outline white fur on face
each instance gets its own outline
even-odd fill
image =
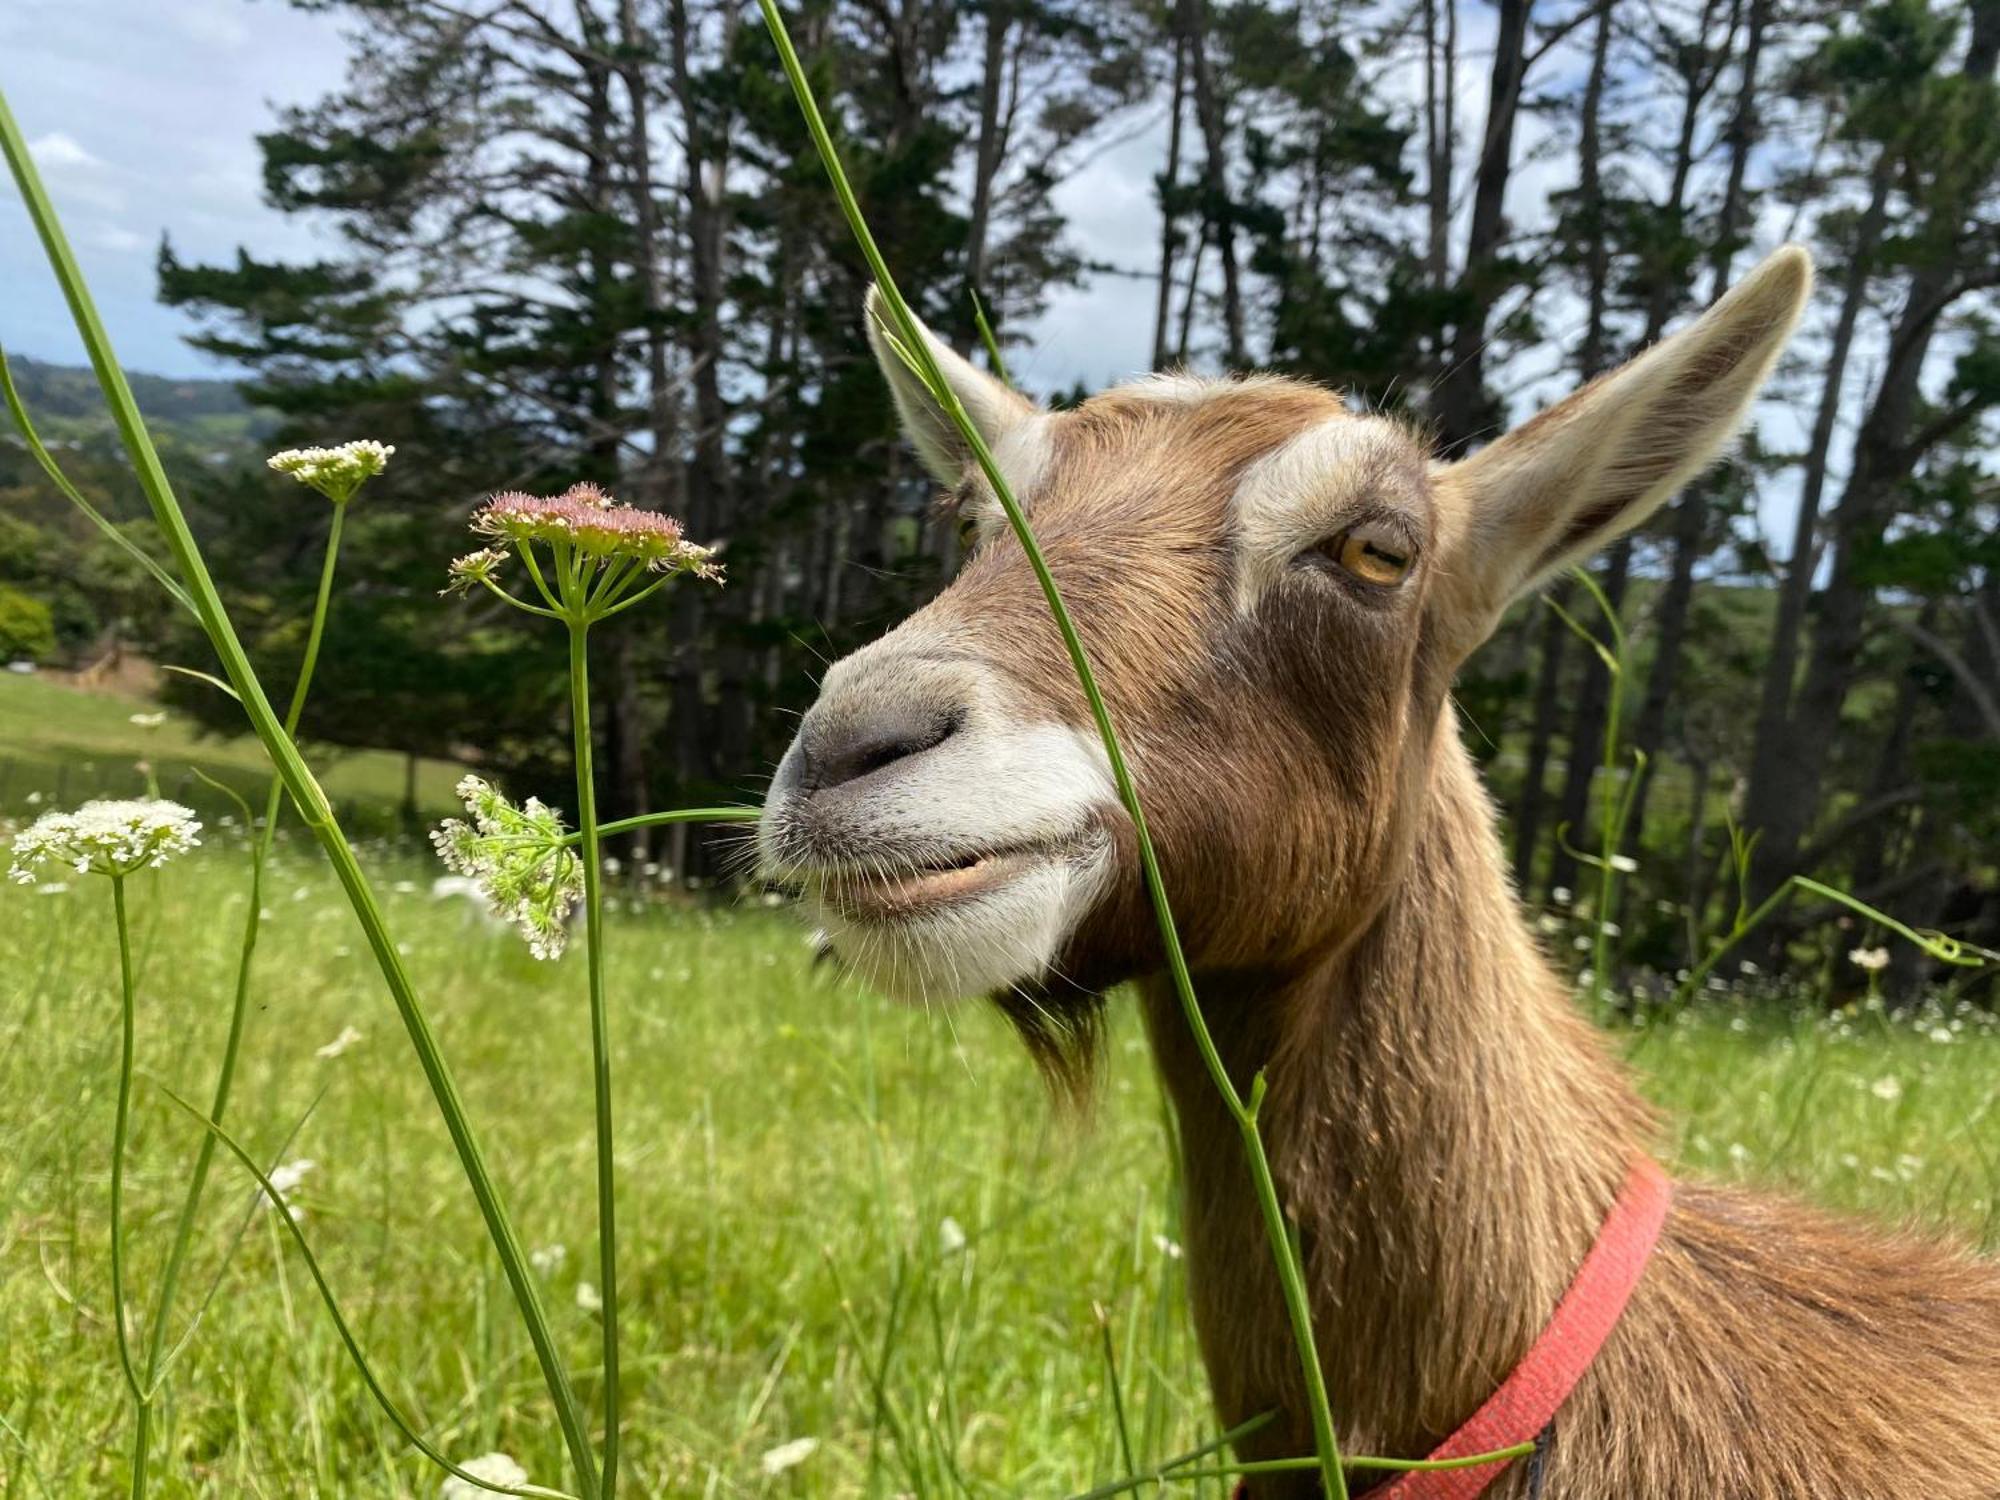
[[[981,995],[1048,978],[1066,940],[1101,894],[1113,858],[1100,819],[1118,805],[1107,758],[1094,734],[1050,723],[1022,725],[988,669],[925,651],[926,638],[898,632],[837,665],[822,688],[820,711],[865,722],[873,705],[910,692],[955,700],[965,718],[955,733],[935,747],[825,791],[803,787],[796,744],[780,766],[759,832],[760,861],[768,875],[802,884],[807,911],[844,963],[877,989],[902,999],[929,1001]],[[913,905],[892,915],[857,915],[828,888],[857,878],[886,880],[978,856],[990,854],[1000,875],[988,886],[948,900]]]
[[[1386,472],[1408,464],[1412,440],[1388,421],[1342,414],[1307,429],[1247,467],[1231,503],[1237,544],[1235,603],[1238,614],[1252,614],[1262,596],[1304,549],[1338,534],[1350,525]]]

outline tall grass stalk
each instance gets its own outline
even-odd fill
[[[1608,676],[1607,698],[1598,772],[1603,782],[1598,794],[1599,846],[1596,856],[1570,851],[1580,862],[1597,868],[1599,878],[1594,910],[1591,986],[1593,1001],[1600,1006],[1609,1002],[1614,938],[1618,930],[1616,915],[1622,890],[1620,877],[1621,847],[1636,795],[1646,770],[1646,755],[1635,747],[1631,772],[1621,790],[1617,780],[1624,715],[1624,697],[1629,664],[1629,641],[1618,610],[1591,572],[1578,566],[1571,573],[1596,605],[1610,631],[1611,645],[1602,642],[1551,595],[1542,600],[1574,634],[1596,653]]]
[[[169,1345],[170,1325],[184,1265],[192,1243],[217,1144],[214,1133],[202,1133],[161,1275],[149,1335],[134,1454],[134,1469],[144,1469],[150,1426],[147,1418],[170,1361],[182,1345]],[[254,959],[261,928],[264,872],[273,849],[283,794],[283,781],[273,775],[268,788],[261,827],[252,850],[250,890],[239,954],[229,1023],[207,1119],[218,1128],[226,1118],[248,1016]],[[305,649],[282,726],[287,735],[295,734],[307,700],[324,637],[348,500],[334,503]]]
[[[585,1500],[598,1496],[597,1469],[587,1430],[525,1251],[495,1184],[449,1068],[366,876],[321,787],[271,704],[238,637],[141,416],[57,215],[4,94],[0,94],[0,145],[74,319],[116,427],[200,622],[282,783],[325,854],[356,916],[401,1018],[472,1192],[530,1339]]]
[[[1236,1124],[1290,1320],[1315,1437],[1316,1461],[1328,1500],[1345,1500],[1348,1492],[1301,1268],[1256,1119],[1265,1093],[1265,1075],[1258,1073],[1247,1100],[1232,1082],[1199,1007],[1138,792],[1086,649],[1025,515],[985,441],[937,365],[922,329],[908,306],[866,222],[775,0],[758,2],[811,137],[845,217],[894,322],[890,332],[900,353],[957,429],[997,497],[1043,593],[1089,707],[1121,801],[1133,825],[1138,854],[1170,974],[1186,1020],[1211,1079]]]

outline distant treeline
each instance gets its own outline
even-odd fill
[[[1746,896],[1754,902],[1807,869],[1907,918],[2000,947],[2000,561],[1989,419],[1999,395],[2000,1],[1523,0],[1285,5],[1266,0],[814,0],[794,23],[872,224],[932,326],[971,352],[975,289],[1007,341],[1058,289],[1096,272],[1153,281],[1152,363],[1287,370],[1423,421],[1449,453],[1641,347],[1709,301],[1779,237],[1813,246],[1822,286],[1765,422],[1739,454],[1598,567],[1632,634],[1618,775],[1641,774],[1624,853],[1638,863],[1621,941],[1626,961],[1672,970],[1737,902],[1728,824],[1756,834]],[[565,762],[561,663],[512,617],[434,599],[469,502],[495,488],[553,489],[589,477],[727,547],[729,587],[695,591],[606,640],[602,768],[606,812],[755,795],[819,669],[937,589],[960,545],[894,431],[858,322],[864,278],[752,10],[733,0],[518,0],[466,9],[440,0],[319,1],[357,38],[346,87],[260,137],[271,201],[338,228],[347,250],[318,264],[160,262],[161,295],[201,321],[199,344],[255,371],[243,392],[293,442],[371,436],[397,445],[396,465],[354,516],[349,569],[310,729],[323,738],[483,759],[531,782]],[[1612,695],[1600,657],[1541,605],[1522,610],[1461,685],[1467,729],[1510,807],[1520,881],[1532,896],[1585,889],[1596,836],[1591,795]],[[196,487],[199,517],[261,660],[281,672],[295,659],[316,544],[297,496],[226,465]],[[1088,265],[1057,210],[1055,190],[1133,138],[1155,143],[1153,204],[1112,265]],[[0,597],[91,590],[93,572],[0,533]],[[1872,938],[1803,902],[1761,952],[1828,959]],[[137,602],[129,628],[154,649],[196,657],[200,638]],[[1603,635],[1583,589],[1561,583],[1556,602]],[[1889,980],[1905,991],[1925,976],[1901,948]],[[122,593],[91,605],[95,627],[114,628]],[[9,497],[35,482],[0,452]]]

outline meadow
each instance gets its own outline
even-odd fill
[[[617,1057],[630,1493],[648,1495],[1068,1495],[1117,1477],[1214,1434],[1187,1320],[1162,1111],[1132,1009],[1121,1005],[1094,1119],[1064,1119],[1004,1026],[977,1005],[928,1014],[879,1000],[814,961],[799,924],[755,895],[684,895],[628,870],[615,888],[607,936]],[[290,1198],[375,1366],[436,1443],[459,1457],[504,1448],[540,1479],[561,1475],[563,1453],[532,1360],[433,1106],[346,905],[308,840],[285,838],[268,875],[260,979],[232,1123],[263,1161],[311,1162]],[[0,887],[0,1498],[105,1494],[120,1484],[128,1407],[111,1358],[105,1199],[119,1006],[108,897],[101,881]],[[1772,997],[1738,974],[1729,993],[1667,1019],[1611,1021],[1646,1090],[1666,1112],[1666,1154],[1684,1168],[2000,1244],[2000,1035],[1989,1012],[1942,1003],[1905,1018]],[[153,1491],[162,1496],[431,1495],[439,1481],[369,1402],[275,1217],[225,1157],[182,1309],[206,1308],[166,1390]],[[367,845],[367,862],[529,1245],[588,1400],[595,1335],[590,1077],[581,955],[544,965],[462,898],[432,894],[438,866],[403,843]],[[205,1098],[228,1007],[248,882],[240,829],[214,827],[201,854],[133,879],[142,1071],[127,1209],[138,1298],[149,1293],[198,1136],[161,1088]],[[127,768],[146,730],[103,752]],[[1221,1495],[1219,1481],[1193,1481],[1163,1493]],[[10,714],[0,754],[27,728]]]

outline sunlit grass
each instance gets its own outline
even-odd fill
[[[1088,1130],[1056,1123],[1012,1037],[979,1006],[930,1015],[878,1002],[813,964],[800,932],[784,912],[690,906],[622,892],[608,932],[620,1074],[622,1216],[627,1228],[628,1451],[634,1494],[738,1495],[1067,1494],[1120,1473],[1095,1304],[1111,1315],[1136,1443],[1157,1458],[1212,1431],[1182,1304],[1157,1097],[1129,1008],[1121,1006],[1101,1112]],[[514,1451],[538,1478],[560,1473],[561,1441],[436,1115],[343,902],[304,844],[283,847],[268,886],[270,964],[247,1048],[236,1119],[255,1150],[273,1154],[323,1088],[320,1104],[284,1156],[316,1161],[295,1201],[379,1367],[448,1452]],[[110,1357],[104,1207],[117,1003],[103,891],[80,882],[65,892],[0,889],[0,1496],[83,1495],[113,1490],[123,1460],[122,1395]],[[2000,1038],[1982,1016],[1803,1018],[1726,1007],[1624,1037],[1687,1165],[1892,1216],[1947,1221],[1993,1245]],[[530,1245],[566,1247],[550,1296],[587,1393],[595,1328],[576,1296],[592,1257],[591,1113],[584,1028],[551,1020],[585,1003],[579,964],[539,965],[462,901],[431,898],[429,865],[383,852],[385,897]],[[375,1414],[268,1215],[258,1213],[171,1391],[154,1468],[159,1496],[429,1495],[438,1481]],[[143,1058],[165,1083],[200,1092],[220,1041],[246,880],[240,860],[220,849],[134,883]],[[195,1135],[151,1087],[142,1085],[129,1208],[138,1291],[149,1289]],[[250,1198],[237,1176],[222,1176],[184,1306],[196,1306]],[[765,1454],[806,1436],[819,1446],[793,1468],[767,1475]],[[889,1416],[878,1418],[870,1373],[888,1346]],[[350,1025],[365,1038],[331,1061],[314,1053]]]

